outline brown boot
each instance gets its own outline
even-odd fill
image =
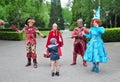
[[[76,65],[77,54],[75,53],[73,53],[73,63],[69,65]]]
[[[28,62],[25,66],[27,67],[31,65],[31,58],[28,58]]]
[[[33,64],[34,68],[37,68],[37,63],[36,59],[33,59],[34,66]]]

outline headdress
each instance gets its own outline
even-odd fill
[[[98,9],[94,11],[94,15],[93,19],[100,19],[100,6],[98,6]]]
[[[35,22],[35,20],[31,18],[28,18],[25,22],[25,23],[27,26],[29,22],[30,24],[30,22],[34,24]]]
[[[78,19],[77,22],[83,22],[83,20],[82,19]]]

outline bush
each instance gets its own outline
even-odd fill
[[[120,42],[120,28],[109,28],[109,29],[107,28],[107,29],[105,29],[106,30],[105,33],[102,35],[102,38],[103,38],[104,42]],[[0,28],[0,38],[1,40],[24,40],[25,39],[25,33],[19,34],[20,33],[14,32],[14,31],[7,31],[10,30],[10,29],[5,30],[5,29],[2,29],[2,32]],[[43,31],[41,29],[39,29],[44,35],[48,35],[48,31]],[[51,30],[49,29],[49,30]],[[12,30],[12,29],[11,29]],[[4,31],[3,31],[4,30]]]
[[[19,33],[11,31],[0,31],[0,40],[12,40],[17,41],[24,40],[26,36],[26,34],[24,33],[19,34]],[[42,33],[43,34],[47,36],[48,35],[48,31],[41,31]],[[38,39],[40,36],[37,35]]]
[[[120,28],[107,28],[106,27],[105,32],[102,36],[102,37],[105,43],[106,42],[120,42]],[[70,31],[73,31],[74,28],[73,29],[71,26]]]
[[[49,31],[53,28],[38,28],[39,31]]]
[[[15,31],[13,29],[9,28],[5,29],[0,29],[0,31]]]
[[[43,31],[49,31],[53,28],[38,28],[38,30]],[[9,28],[5,29],[0,29],[0,31],[15,31],[13,29]]]
[[[17,41],[22,40],[24,39],[23,34],[24,33],[20,34],[16,32],[9,32],[1,31],[0,34],[0,39],[3,40],[13,40]]]
[[[120,28],[108,28],[110,29],[106,29],[105,34],[102,35],[102,37],[105,43],[106,42],[120,42]]]

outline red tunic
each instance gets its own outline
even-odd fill
[[[62,36],[59,30],[52,30],[49,32],[48,39],[46,45],[46,47],[47,49],[49,44],[50,46],[50,39],[52,38],[56,38],[58,46],[58,51],[61,57],[62,55],[62,53],[60,47],[62,47],[64,45]]]
[[[35,43],[36,45],[36,34],[37,28],[33,26],[31,27],[25,27],[24,31],[26,32],[26,44],[30,43],[34,45]]]
[[[86,34],[87,29],[83,29],[81,30],[77,28],[79,27],[75,28],[73,32],[72,33],[72,37],[75,38],[74,45],[74,52],[77,53],[82,56],[84,55],[84,52],[86,48],[86,38],[87,37],[83,36],[84,31]],[[83,28],[83,27],[82,26],[82,28]]]

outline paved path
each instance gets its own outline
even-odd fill
[[[64,31],[63,32],[63,36],[65,45],[64,46],[62,49],[63,53],[63,55],[60,61],[61,61],[60,77],[54,76],[56,77],[51,77],[51,75],[49,63],[49,59],[45,59],[43,56],[43,52],[45,51],[45,45],[46,39],[37,39],[37,44],[38,64],[38,68],[36,69],[32,67],[34,66],[26,67],[25,68],[26,61],[25,52],[26,54],[25,47],[25,41],[8,41],[0,40],[0,78],[0,82],[120,82],[120,48],[120,44],[119,42],[113,43],[105,43],[106,47],[109,57],[109,62],[104,64],[100,64],[100,73],[94,73],[90,71],[92,64],[90,63],[88,63],[88,67],[86,67],[86,68],[82,66],[82,60],[80,56],[78,57],[77,61],[77,65],[73,66],[69,66],[72,61],[72,60],[73,40],[69,37],[71,34],[72,33],[66,30]]]

